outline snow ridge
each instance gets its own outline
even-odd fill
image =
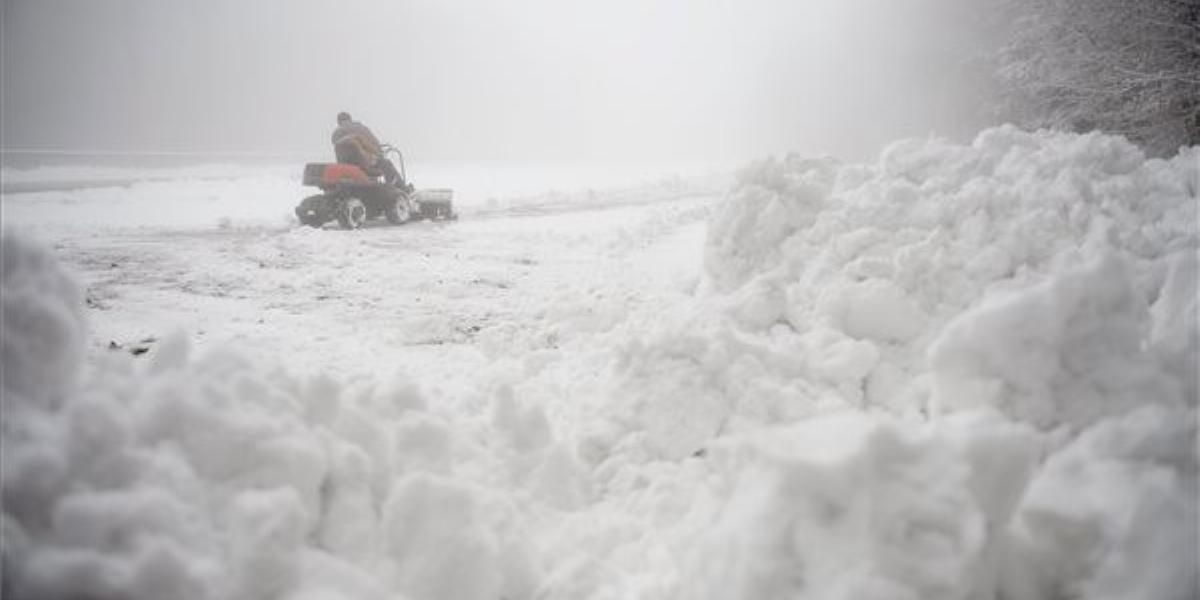
[[[651,390],[631,394],[623,427],[645,432],[650,453],[677,461],[704,440],[716,470],[708,544],[684,552],[684,597],[719,598],[1191,598],[1199,592],[1197,574],[1197,196],[1200,191],[1200,153],[1190,148],[1169,161],[1149,160],[1123,138],[1027,132],[1005,127],[984,132],[969,147],[933,140],[895,143],[874,166],[790,157],[752,165],[711,223],[706,259],[707,289],[693,310],[627,357],[625,390]],[[703,380],[707,394],[665,395],[651,382]],[[702,415],[664,425],[661,417],[693,410]]]

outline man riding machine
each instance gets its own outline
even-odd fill
[[[320,188],[323,193],[303,199],[295,211],[301,223],[317,228],[335,218],[344,229],[356,229],[362,227],[368,219],[384,216],[392,224],[400,224],[414,218],[437,219],[456,219],[451,206],[452,191],[445,189],[431,189],[415,190],[406,180],[403,168],[403,157],[397,149],[380,143],[368,128],[343,112],[338,114],[338,125],[331,137],[338,163],[311,163],[306,165],[303,184]],[[394,154],[401,166],[400,170],[388,159],[387,154]]]
[[[330,137],[334,146],[336,159],[340,163],[357,165],[370,175],[383,175],[386,183],[392,185],[403,184],[401,176],[394,165],[386,158],[383,146],[372,132],[365,125],[353,120],[347,112],[340,112],[337,116],[338,125]]]

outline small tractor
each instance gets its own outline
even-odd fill
[[[347,163],[309,163],[304,168],[303,185],[318,187],[322,193],[304,198],[294,211],[302,224],[318,228],[335,219],[343,229],[361,229],[368,220],[384,217],[392,224],[401,224],[417,219],[446,220],[458,219],[452,208],[452,189],[415,189],[407,180],[403,156],[397,149],[389,145],[383,145],[385,155],[395,157],[400,169],[400,177],[394,184],[383,181],[382,173],[366,170],[359,166]]]

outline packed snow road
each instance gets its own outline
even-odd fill
[[[523,207],[519,216],[497,213],[450,222],[417,222],[398,227],[376,224],[359,231],[255,228],[200,231],[127,231],[59,240],[59,255],[85,279],[95,347],[138,347],[141,340],[160,338],[177,330],[194,337],[200,348],[230,343],[250,354],[286,356],[288,365],[309,372],[327,370],[341,374],[405,372],[414,376],[434,372],[447,377],[481,368],[476,345],[544,330],[547,311],[585,322],[606,310],[626,311],[684,290],[698,276],[705,221],[715,198],[698,196],[632,207],[579,209],[542,216],[536,207]]]

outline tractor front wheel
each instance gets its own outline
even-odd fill
[[[389,203],[385,208],[385,215],[388,221],[393,224],[403,224],[411,219],[411,209],[407,195],[402,193],[398,195],[394,202]]]
[[[347,229],[358,229],[364,226],[367,219],[367,210],[365,204],[359,198],[347,198],[342,204],[341,210],[338,211],[337,219],[342,228]]]

